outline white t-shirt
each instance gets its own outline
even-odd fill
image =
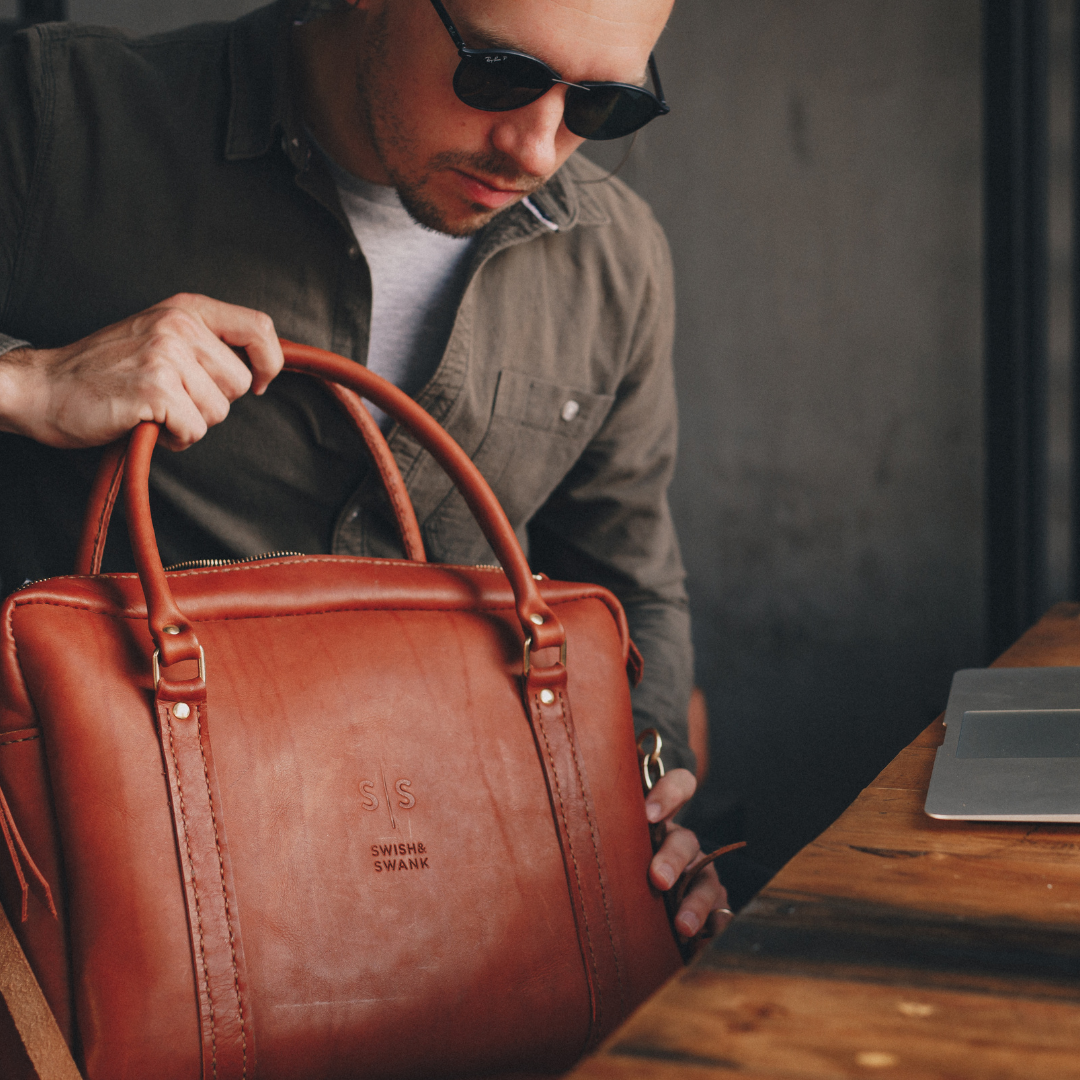
[[[436,233],[416,223],[402,205],[395,189],[364,181],[327,159],[345,212],[369,268],[372,282],[372,311],[367,367],[413,396],[432,378],[445,350],[466,284],[472,238],[459,238]],[[386,431],[392,421],[380,410],[369,404],[372,413]]]

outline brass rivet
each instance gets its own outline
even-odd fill
[[[175,717],[182,720],[188,718],[191,713],[190,707],[185,703],[181,702],[175,704],[172,711]]]
[[[550,705],[554,703],[555,699],[554,693],[550,689],[545,689],[540,692],[540,699],[543,704]]]
[[[163,632],[170,635],[179,635],[181,631],[179,627],[174,625],[170,625],[163,627]]]
[[[533,624],[538,626],[544,624],[544,617],[539,614],[533,614],[530,618],[530,620]]]

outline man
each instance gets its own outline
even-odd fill
[[[297,0],[281,1],[230,26],[204,26],[135,43],[105,31],[52,26],[19,37],[0,54],[0,317],[0,498],[0,590],[69,570],[95,451],[144,419],[162,423],[165,445],[183,454],[158,454],[151,483],[158,537],[166,563],[279,550],[399,555],[390,518],[354,432],[320,387],[281,371],[277,333],[365,361],[403,386],[459,440],[494,487],[538,570],[610,586],[624,603],[648,673],[634,701],[639,726],[656,725],[669,738],[669,772],[648,797],[648,816],[669,828],[650,875],[664,890],[701,856],[696,838],[671,820],[694,790],[684,736],[690,653],[682,569],[666,503],[675,437],[671,367],[672,293],[666,244],[647,209],[628,190],[570,155],[609,119],[600,95],[643,120],[664,110],[641,87],[673,0],[351,0],[308,22]],[[407,433],[393,427],[388,435],[409,487],[432,559],[461,563],[493,561],[461,498]],[[675,920],[684,937],[727,921],[724,893],[710,867],[690,891]],[[483,65],[509,64],[501,91]],[[127,568],[121,537],[105,567]]]

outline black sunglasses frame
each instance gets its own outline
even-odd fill
[[[555,85],[565,85],[569,88],[563,120],[571,132],[583,138],[600,141],[623,137],[638,130],[657,117],[668,114],[671,110],[665,99],[654,55],[650,54],[648,62],[649,72],[656,90],[655,94],[640,86],[615,82],[596,82],[574,83],[565,80],[545,63],[537,58],[515,50],[505,49],[492,49],[478,50],[467,47],[453,23],[441,0],[430,0],[453,41],[461,61],[454,77],[454,88],[458,98],[471,107],[490,112],[511,111],[528,105],[539,99]],[[542,70],[550,81],[529,100],[505,106],[482,106],[468,100],[458,87],[464,65],[510,58],[526,62],[536,70]],[[597,91],[627,91],[632,101],[648,105],[647,112],[638,121],[620,128],[613,134],[587,134],[582,131],[575,131],[574,99],[570,97],[574,90],[586,93]]]

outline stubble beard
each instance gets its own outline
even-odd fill
[[[393,160],[407,161],[416,156],[404,117],[398,116],[395,105],[376,88],[382,85],[376,74],[386,54],[386,17],[383,13],[365,36],[368,46],[360,68],[357,90],[360,106],[360,121],[365,126],[369,142],[407,212],[422,227],[441,234],[459,237],[473,236],[499,214],[517,204],[518,199],[495,209],[472,203],[473,214],[452,221],[430,195],[431,181],[440,173],[454,169],[500,181],[506,186],[521,190],[524,197],[542,187],[547,180],[523,175],[508,156],[494,150],[487,153],[444,151],[429,158],[413,174],[406,174],[394,166]]]

